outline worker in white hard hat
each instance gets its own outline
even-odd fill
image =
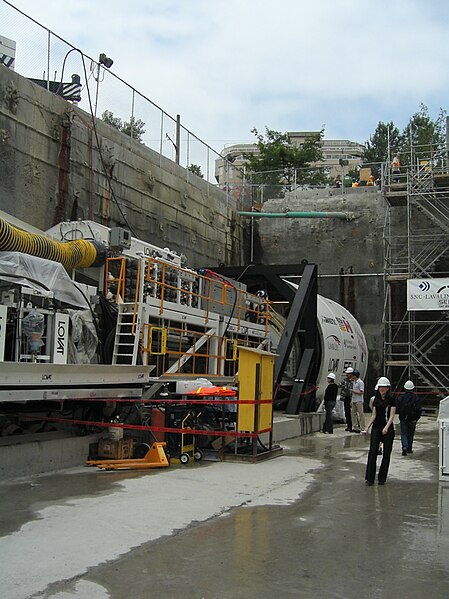
[[[324,396],[325,420],[323,427],[323,433],[328,434],[333,434],[333,423],[332,414],[335,407],[337,398],[338,390],[338,386],[335,382],[336,376],[333,372],[329,372],[327,376],[327,385]]]
[[[360,433],[365,428],[364,405],[364,382],[360,377],[360,373],[358,370],[354,370],[351,376],[353,385],[352,386],[351,411],[352,427],[352,432]]]
[[[344,404],[344,410],[346,423],[346,427],[345,431],[352,432],[351,404],[352,396],[352,380],[353,368],[348,366],[345,371],[345,378],[341,381],[340,386],[340,398]]]
[[[374,399],[375,401],[375,395],[372,395],[369,401],[369,406],[371,413],[373,409]],[[382,454],[381,442],[379,445],[377,454],[379,455],[383,455]],[[378,385],[376,384],[374,388],[374,392],[378,390]]]
[[[383,452],[382,459],[378,474],[378,485],[384,485],[387,478],[394,438],[394,429],[393,422],[396,411],[396,402],[391,392],[391,384],[388,378],[381,376],[377,382],[378,389],[375,393],[375,398],[373,404],[373,412],[366,428],[361,432],[366,433],[371,429],[370,445],[365,476],[365,481],[368,486],[372,486],[375,480],[379,442],[383,443]]]
[[[417,422],[421,416],[422,410],[421,400],[415,392],[415,384],[409,379],[404,385],[404,391],[397,399],[397,408],[399,415],[401,435],[402,452],[402,456],[406,456],[413,453],[413,441]]]
[[[399,183],[400,181],[400,169],[401,165],[399,155],[394,155],[393,159],[391,162],[392,182],[395,183]]]

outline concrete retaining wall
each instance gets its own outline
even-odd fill
[[[303,211],[344,212],[353,214],[354,218],[349,220],[323,218],[319,219],[261,219],[255,224],[258,242],[256,261],[268,264],[296,264],[304,260],[318,265],[318,290],[320,294],[337,302],[346,307],[360,323],[367,340],[369,355],[368,373],[365,381],[367,389],[372,389],[377,378],[383,374],[383,344],[384,256],[383,237],[387,206],[384,197],[373,187],[345,190],[344,196],[338,189],[321,189],[297,192],[297,196],[290,195],[282,199],[273,199],[265,202],[263,208],[264,212]],[[400,234],[400,223],[395,234]]]
[[[149,242],[185,254],[191,266],[225,263],[240,263],[243,228],[236,220],[234,199],[213,185],[96,118],[94,129],[92,116],[0,64],[0,209],[43,230],[63,220],[91,219],[109,226],[127,226],[125,219],[130,225],[135,236]]]

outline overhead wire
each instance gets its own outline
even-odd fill
[[[58,88],[58,92],[61,86],[64,73],[65,63],[68,56],[72,51],[77,51],[81,56],[87,92],[90,115],[91,115],[93,128],[99,156],[103,171],[106,178],[111,196],[124,222],[135,238],[136,234],[122,209],[114,191],[110,175],[106,166],[101,146],[96,124],[96,118],[93,111],[92,100],[88,83],[90,77],[87,72],[84,53],[78,48],[73,47],[66,54],[64,59],[61,77],[61,82]]]

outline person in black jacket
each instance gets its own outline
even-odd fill
[[[335,382],[336,377],[334,373],[330,372],[327,377],[328,384],[325,391],[324,398],[324,406],[326,415],[325,420],[323,427],[323,433],[333,434],[333,424],[332,413],[336,403],[338,391],[338,386]]]
[[[341,381],[340,386],[340,398],[344,404],[344,411],[345,415],[346,425],[345,431],[353,432],[352,431],[351,402],[352,402],[352,375],[354,371],[352,367],[348,367],[345,371],[346,377]]]
[[[421,416],[422,412],[421,400],[418,397],[413,391],[415,387],[412,381],[408,380],[404,385],[405,392],[397,398],[397,407],[399,415],[401,436],[402,452],[402,456],[413,453],[413,441],[417,422]]]
[[[374,484],[379,443],[382,442],[384,447],[383,452],[382,459],[378,474],[378,484],[381,485],[385,484],[389,467],[394,438],[394,429],[393,422],[396,411],[396,402],[390,391],[391,385],[389,379],[385,377],[381,377],[377,382],[377,388],[373,405],[372,414],[367,426],[363,433],[367,433],[371,427],[372,427],[365,479],[366,484],[370,486]]]

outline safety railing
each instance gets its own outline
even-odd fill
[[[312,190],[326,189],[331,190],[333,195],[343,195],[351,192],[354,188],[373,189],[379,190],[381,186],[383,164],[379,162],[375,163],[363,163],[361,159],[348,166],[341,166],[324,161],[319,165],[314,164],[306,167],[283,169],[278,169],[256,172],[246,172],[243,179],[241,173],[234,173],[228,184],[238,197],[243,199],[244,204],[257,211],[261,209],[265,201],[276,198],[294,199],[301,196],[301,192]]]
[[[204,326],[208,323],[211,312],[218,312],[236,320],[238,329],[246,323],[255,323],[264,326],[266,334],[273,311],[268,300],[257,295],[251,294],[218,277],[208,276],[153,258],[144,259],[143,291],[139,292],[141,271],[138,260],[121,257],[107,258],[105,273],[104,294],[117,303],[131,303],[135,305],[146,298],[156,300],[161,315],[175,304],[201,311],[204,318]],[[138,297],[142,293],[142,298]]]
[[[141,348],[144,364],[151,364],[156,365],[156,371],[159,376],[169,371],[171,376],[205,376],[223,374],[229,377],[235,375],[237,370],[237,349],[239,345],[256,348],[258,343],[254,340],[245,340],[233,334],[226,338],[218,335],[207,333],[189,328],[169,326],[165,327],[156,326],[150,323],[145,323],[142,329],[142,344]]]
[[[209,276],[176,266],[154,258],[148,258],[145,273],[144,294],[158,300],[160,315],[174,303],[204,311],[204,324],[208,323],[211,312],[220,312],[226,317],[236,319],[238,329],[246,322],[250,322],[264,325],[267,333],[272,312],[269,302],[265,299],[247,292],[209,271]]]

